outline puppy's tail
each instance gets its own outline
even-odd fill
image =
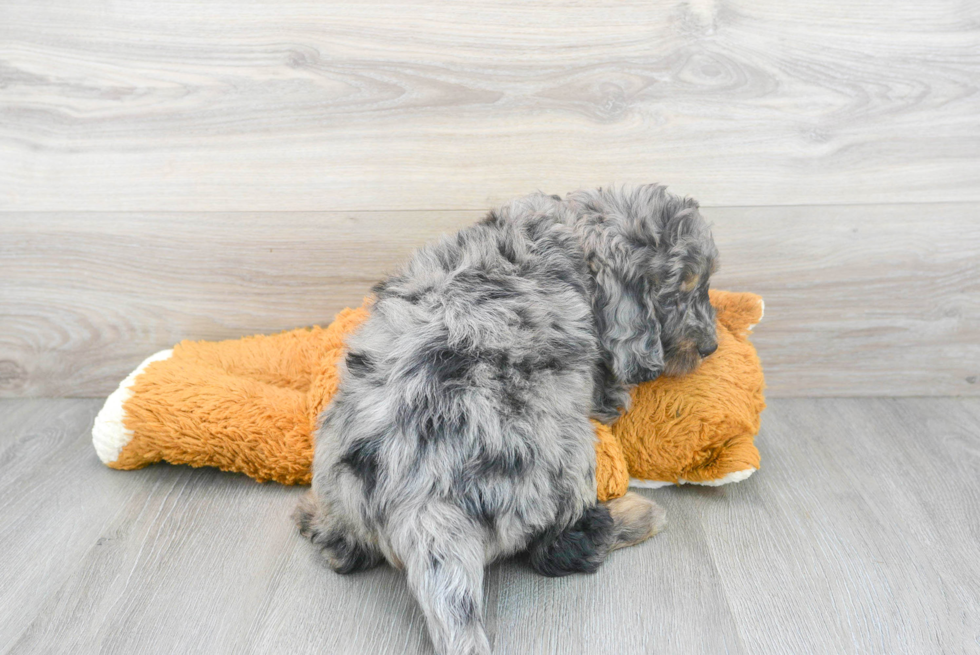
[[[428,630],[436,652],[442,655],[489,655],[491,651],[483,623],[483,585],[485,553],[480,531],[464,514],[452,506],[428,507],[402,524],[397,545],[397,553],[405,567],[409,586],[419,603],[427,620]]]

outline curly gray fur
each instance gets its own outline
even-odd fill
[[[422,606],[436,650],[444,655],[490,652],[482,621],[483,566],[497,558],[527,550],[532,567],[549,576],[596,569],[610,550],[646,539],[663,524],[663,512],[637,494],[606,505],[596,502],[594,431],[589,416],[611,423],[627,405],[631,386],[660,375],[688,372],[716,348],[713,312],[706,295],[716,259],[716,246],[694,200],[672,196],[660,185],[631,189],[579,191],[562,198],[535,193],[490,212],[484,221],[417,251],[402,271],[378,284],[370,317],[350,340],[338,392],[323,416],[316,443],[313,488],[297,512],[301,531],[319,545],[335,570],[346,573],[386,561],[406,570],[409,585]]]

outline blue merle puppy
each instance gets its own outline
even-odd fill
[[[530,195],[492,211],[482,222],[417,251],[402,271],[378,284],[370,317],[350,340],[340,386],[317,434],[313,487],[296,512],[301,532],[318,545],[334,570],[345,574],[386,562],[406,571],[408,583],[423,609],[434,646],[443,655],[490,653],[482,618],[484,566],[495,559],[527,550],[532,568],[550,577],[596,570],[611,550],[644,541],[664,525],[663,510],[636,493],[605,503],[596,503],[595,436],[589,416],[611,423],[628,404],[630,387],[661,375],[689,372],[716,349],[715,314],[708,300],[709,277],[715,269],[716,247],[694,200],[673,196],[661,186],[583,191],[566,196]]]

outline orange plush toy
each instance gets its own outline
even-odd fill
[[[309,484],[317,417],[336,392],[338,381],[337,361],[344,355],[344,339],[369,315],[366,307],[343,310],[331,325],[221,342],[183,342],[146,360],[121,383],[99,412],[93,428],[93,443],[100,459],[114,469],[137,469],[158,461],[203,466],[244,473],[260,481],[272,480],[285,484]],[[762,318],[762,299],[752,294],[711,291],[711,301],[718,311],[718,350],[694,372],[680,378],[663,377],[636,387],[631,410],[611,427],[597,424],[597,495],[601,501],[623,495],[629,485],[642,486],[689,483],[715,485],[743,480],[759,468],[759,456],[753,442],[764,406],[762,369],[747,332]]]

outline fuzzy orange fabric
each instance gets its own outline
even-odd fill
[[[632,407],[613,427],[613,434],[622,447],[631,476],[636,479],[678,483],[717,484],[745,477],[760,466],[759,454],[754,444],[754,436],[759,430],[761,413],[765,406],[762,368],[755,350],[748,340],[748,330],[762,318],[762,300],[752,294],[735,294],[711,290],[711,301],[717,310],[718,350],[695,371],[682,377],[664,377],[638,386],[634,391]]]
[[[243,472],[261,482],[272,480],[285,484],[310,484],[314,434],[317,418],[338,388],[337,360],[343,355],[345,337],[369,315],[365,308],[343,310],[327,329],[316,327],[222,342],[184,341],[176,346],[170,358],[152,363],[133,383],[131,396],[123,403],[125,429],[133,434],[128,444],[108,466],[119,469],[137,469],[157,461],[196,466],[214,466],[227,471]]]
[[[338,389],[337,363],[344,351],[344,339],[369,315],[367,306],[342,311],[331,325],[221,342],[184,342],[136,370],[107,401],[93,428],[93,439],[100,458],[113,469],[136,469],[158,461],[242,472],[260,481],[272,480],[286,484],[309,484],[317,418]],[[758,467],[758,454],[752,442],[763,406],[761,366],[747,337],[747,329],[761,318],[761,299],[754,295],[712,291],[712,302],[718,309],[719,348],[695,373],[679,378],[663,378],[637,387],[632,409],[611,428],[597,423],[597,490],[600,501],[621,496],[633,478],[667,483],[731,481]]]
[[[602,501],[623,496],[627,491],[630,479],[628,465],[620,443],[609,426],[593,421],[597,436],[596,448],[597,454],[596,470],[597,492],[598,499]]]

